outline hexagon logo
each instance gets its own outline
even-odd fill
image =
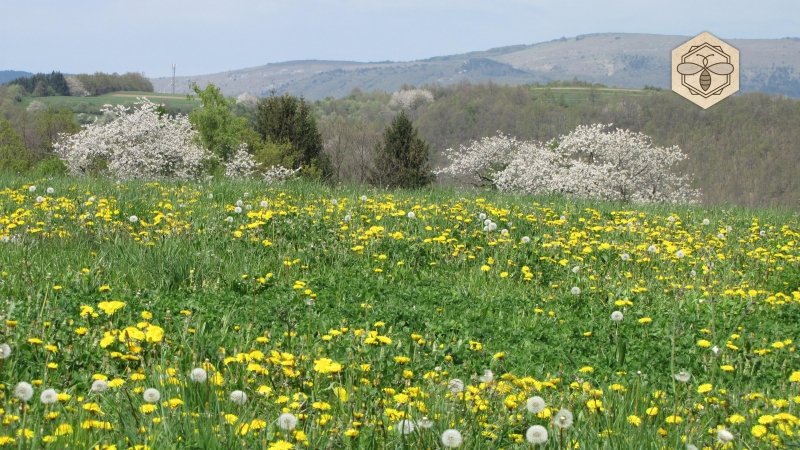
[[[684,43],[672,51],[672,90],[701,107],[705,110],[739,90],[739,51],[725,42],[717,38],[708,32],[704,32]]]

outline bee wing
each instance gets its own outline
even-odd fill
[[[717,63],[708,67],[708,70],[716,74],[721,75],[728,75],[734,71],[734,65],[727,63]]]
[[[693,63],[682,63],[677,66],[677,70],[680,74],[687,75],[692,75],[697,73],[703,70],[703,66]]]

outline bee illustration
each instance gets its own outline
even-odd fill
[[[711,73],[719,75],[726,75],[730,74],[734,71],[734,67],[732,64],[725,62],[716,63],[709,66],[708,63],[708,58],[714,55],[706,55],[708,56],[697,54],[702,57],[702,65],[686,62],[677,65],[677,71],[683,75],[693,75],[700,72],[699,83],[704,92],[709,89],[712,80]]]

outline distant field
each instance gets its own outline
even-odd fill
[[[601,100],[652,95],[657,90],[650,90],[603,87],[594,88],[573,86],[555,87],[531,86],[531,92],[547,95],[552,95],[554,101],[570,106],[588,102]]]
[[[114,105],[118,104],[133,105],[140,98],[145,97],[156,103],[164,104],[167,109],[174,112],[187,113],[199,105],[199,101],[184,95],[174,95],[159,93],[137,92],[116,92],[99,96],[87,97],[59,96],[32,98],[26,99],[27,103],[37,100],[42,102],[48,106],[69,109],[76,113],[81,114],[97,115],[103,105],[110,104]]]

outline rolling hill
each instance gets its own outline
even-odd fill
[[[27,77],[33,75],[32,73],[23,71],[9,70],[0,70],[0,84],[3,84],[21,77]]]
[[[488,82],[513,85],[575,79],[588,82],[627,88],[642,88],[646,86],[669,88],[669,60],[671,50],[690,37],[645,34],[604,33],[565,38],[531,45],[519,45],[406,62],[302,61],[283,62],[213,74],[176,77],[176,92],[186,94],[192,81],[202,85],[211,82],[218,86],[228,95],[238,95],[245,92],[262,96],[274,91],[302,95],[312,100],[328,97],[343,97],[354,89],[394,91],[404,85],[448,85],[463,82],[477,83]],[[763,92],[800,98],[800,38],[778,39],[727,39],[729,43],[741,51],[741,91],[746,92]],[[172,78],[167,77],[151,79],[157,92],[171,92]]]

